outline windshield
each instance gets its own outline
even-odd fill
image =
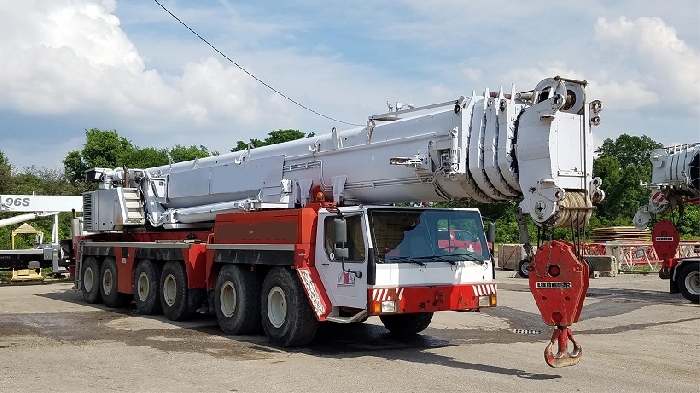
[[[490,259],[480,214],[474,211],[431,209],[370,209],[368,215],[374,247],[375,259],[376,263],[392,263],[405,262],[424,263],[445,261],[450,262],[464,260],[481,261]]]

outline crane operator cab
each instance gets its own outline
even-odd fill
[[[395,312],[408,312],[412,310],[437,311],[443,309],[466,309],[495,305],[495,286],[492,273],[492,262],[480,214],[477,209],[408,208],[389,206],[355,206],[342,207],[332,211],[319,210],[316,258],[316,267],[332,304],[336,306],[370,311],[370,315],[381,314],[381,307],[377,313],[372,312],[372,304],[382,298],[378,293],[390,294],[397,303],[394,307]],[[441,286],[448,288],[442,295],[430,294],[441,298],[427,305],[420,292],[433,290]],[[473,305],[454,303],[463,298],[477,299],[482,292],[488,299]],[[451,233],[467,233],[469,241],[452,239],[447,235]],[[491,292],[471,289],[473,284],[489,283]],[[411,298],[410,293],[415,293],[415,299]],[[460,290],[469,291],[468,295]]]

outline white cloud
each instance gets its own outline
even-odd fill
[[[606,3],[545,5],[539,2],[502,7],[494,14],[492,5],[451,1],[430,2],[405,0],[389,4],[358,4],[321,7],[315,1],[281,5],[220,3],[168,3],[176,14],[256,76],[298,102],[331,117],[362,125],[368,116],[386,111],[386,101],[426,105],[501,86],[508,91],[512,82],[519,91],[533,88],[541,79],[557,75],[590,81],[589,96],[604,101],[603,126],[596,128],[596,137],[605,138],[635,129],[665,143],[668,136],[658,124],[680,130],[674,139],[697,139],[697,129],[688,131],[687,124],[698,123],[700,63],[696,44],[698,19],[689,24],[664,7],[651,6],[644,9],[663,19],[639,17],[631,2],[610,6]],[[33,135],[40,135],[49,117],[65,123],[61,138],[82,141],[84,128],[114,129],[140,146],[168,147],[174,144],[202,144],[225,153],[238,139],[263,138],[271,130],[288,127],[318,134],[351,126],[335,123],[304,110],[266,88],[216,54],[153,3],[106,0],[27,0],[0,3],[0,34],[4,41],[0,48],[0,111],[21,117],[17,124],[0,119],[1,149],[21,165],[34,163],[52,165],[68,151],[55,152],[54,156],[21,154],[23,121],[33,120]],[[43,151],[54,150],[58,136],[48,132]],[[557,15],[546,23],[534,24],[544,12]]]
[[[660,100],[659,96],[656,92],[650,91],[644,86],[642,82],[633,80],[627,80],[621,83],[617,82],[616,80],[601,82],[592,81],[588,91],[591,97],[604,97],[605,102],[604,104],[607,111],[614,110],[631,110],[640,109],[653,104],[658,104]]]
[[[624,87],[633,87],[627,94],[629,99],[638,103],[637,107],[659,103],[663,101],[665,106],[671,108],[679,105],[692,113],[700,114],[700,56],[699,52],[677,37],[676,30],[666,24],[659,18],[641,17],[633,21],[623,17],[610,21],[602,17],[597,20],[595,28],[595,39],[613,59],[624,67],[618,66],[617,73]],[[634,74],[634,79],[627,79],[629,74]],[[641,96],[636,95],[641,92]]]

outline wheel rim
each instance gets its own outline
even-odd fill
[[[175,303],[177,291],[177,286],[175,278],[173,274],[168,274],[164,280],[163,291],[164,300],[168,306],[173,306]]]
[[[232,282],[227,281],[221,286],[220,299],[220,309],[224,316],[228,318],[232,317],[235,311],[236,307],[237,294]]]
[[[140,301],[146,301],[149,293],[150,287],[150,283],[147,275],[145,272],[141,272],[138,278],[137,285],[137,290],[138,296]]]
[[[286,303],[286,296],[280,287],[273,287],[268,294],[267,312],[270,323],[276,328],[280,328],[284,323],[286,319],[287,310]]]
[[[521,265],[521,271],[522,275],[527,275],[529,274],[528,270],[529,266],[529,263],[526,262]]]
[[[700,295],[700,271],[695,271],[686,276],[685,282],[685,286],[690,293],[694,295]]]
[[[87,266],[83,274],[83,285],[85,289],[87,292],[91,292],[94,286],[94,273],[92,268]]]
[[[113,281],[113,277],[111,269],[105,269],[104,274],[102,280],[104,294],[108,297],[111,293]]]

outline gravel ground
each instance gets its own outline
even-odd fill
[[[513,272],[498,270],[499,306],[479,313],[444,312],[436,314],[429,329],[412,339],[400,340],[389,336],[376,317],[363,324],[348,326],[328,324],[321,327],[317,339],[306,349],[284,350],[271,345],[263,336],[229,337],[220,332],[215,319],[202,317],[185,323],[173,323],[161,317],[140,317],[133,308],[115,310],[85,304],[70,283],[0,287],[0,392],[81,392],[85,391],[206,392],[451,392],[475,390],[481,392],[546,392],[550,391],[623,392],[699,391],[700,383],[699,349],[700,317],[699,306],[688,303],[679,295],[667,294],[668,283],[653,275],[622,275],[617,277],[592,279],[581,320],[572,330],[584,349],[584,357],[576,367],[553,369],[544,364],[543,351],[552,329],[544,325],[524,279],[515,278]],[[516,333],[518,329],[527,329],[537,334]]]

